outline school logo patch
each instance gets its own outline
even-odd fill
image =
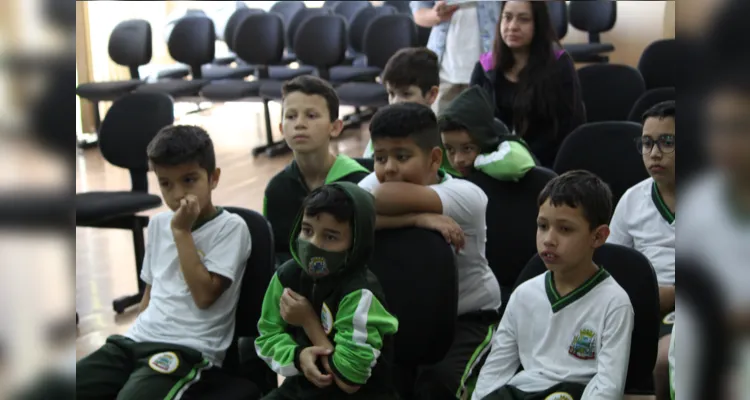
[[[333,317],[331,312],[328,306],[323,302],[321,313],[321,323],[324,330],[327,335],[330,334],[333,328]]]
[[[574,400],[574,399],[569,393],[563,392],[555,392],[545,398],[545,400]]]
[[[597,339],[596,334],[592,329],[582,328],[577,335],[575,335],[568,351],[570,355],[583,360],[592,360],[596,358],[596,341]]]
[[[325,258],[321,257],[312,257],[308,264],[308,270],[311,275],[323,275],[328,273],[327,264]]]
[[[675,321],[675,312],[673,311],[666,315],[663,320],[662,323],[666,325],[673,325]]]
[[[163,352],[154,355],[150,358],[148,364],[154,371],[165,374],[170,374],[177,370],[179,363],[179,359],[177,355],[173,352]]]
[[[197,252],[201,260],[203,260],[205,258],[205,254],[202,250],[198,249]]]

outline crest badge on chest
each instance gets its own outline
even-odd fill
[[[331,312],[327,304],[323,303],[321,311],[321,323],[324,330],[327,335],[330,334],[333,328],[333,317]]]
[[[598,338],[596,333],[592,328],[584,326],[574,336],[571,345],[569,346],[568,353],[574,357],[584,360],[594,360],[596,357],[596,346]]]

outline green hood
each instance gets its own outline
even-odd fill
[[[359,269],[366,267],[372,256],[374,246],[375,224],[376,214],[375,210],[374,197],[368,192],[353,183],[347,182],[336,182],[329,184],[341,189],[347,194],[354,204],[354,220],[352,236],[352,245],[349,251],[348,261],[341,271],[350,271],[355,268]],[[300,210],[290,236],[290,251],[297,264],[301,265],[297,252],[297,239],[301,230],[301,223],[303,216],[304,210]]]
[[[438,124],[450,121],[466,127],[470,136],[479,146],[482,153],[488,153],[496,150],[501,140],[501,137],[509,134],[507,127],[494,117],[493,103],[486,91],[477,85],[465,90],[453,100],[444,110],[438,118]]]

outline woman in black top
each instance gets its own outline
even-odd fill
[[[561,48],[550,19],[546,1],[507,1],[502,4],[501,18],[498,24],[493,52],[483,54],[473,70],[470,85],[479,85],[489,92],[495,103],[495,115],[525,140],[542,165],[551,169],[560,145],[565,137],[578,126],[586,122],[585,109],[582,101],[580,85],[572,58]]]

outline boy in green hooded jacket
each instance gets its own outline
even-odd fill
[[[519,137],[511,134],[506,126],[494,117],[493,107],[487,93],[481,87],[475,86],[466,90],[456,97],[438,117],[438,124],[447,157],[453,168],[465,177],[476,171],[480,171],[496,179],[517,181],[538,163],[523,140]]]
[[[392,337],[398,329],[398,320],[388,312],[379,282],[366,266],[373,252],[376,213],[372,195],[349,182],[338,182],[317,188],[306,198],[290,238],[290,248],[293,259],[280,266],[269,285],[263,303],[258,327],[260,335],[255,342],[256,353],[277,373],[287,378],[281,386],[263,399],[337,399],[341,398],[392,399],[396,396],[391,381],[390,361]]]

